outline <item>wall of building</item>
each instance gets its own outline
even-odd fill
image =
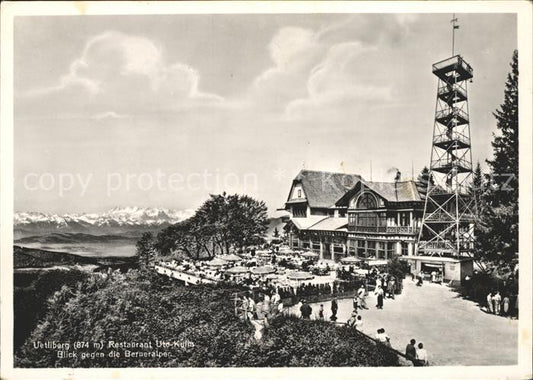
[[[451,280],[456,281],[461,281],[461,263],[459,262],[446,262],[444,266],[444,280],[451,281]]]
[[[293,189],[290,196],[290,199],[305,199],[306,197],[305,193],[301,184],[295,184],[293,187]],[[299,198],[298,195],[300,191],[301,195]]]
[[[472,261],[468,260],[470,261],[463,261],[461,267],[461,280],[465,280],[463,279],[467,276],[472,277],[473,275],[473,259]]]

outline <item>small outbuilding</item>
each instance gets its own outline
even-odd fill
[[[473,258],[455,257],[425,256],[420,255],[418,256],[405,256],[401,257],[402,260],[406,260],[410,267],[410,272],[415,275],[424,274],[431,275],[432,272],[437,272],[445,282],[453,281],[459,284],[463,282],[466,276],[472,277],[473,273]]]

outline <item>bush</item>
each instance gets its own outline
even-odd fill
[[[64,287],[51,298],[48,311],[15,358],[15,366],[20,367],[159,367],[288,366],[389,366],[398,365],[398,358],[391,352],[366,340],[351,329],[344,327],[338,328],[328,322],[320,321],[305,321],[289,316],[279,316],[271,321],[270,327],[266,328],[263,340],[259,342],[253,340],[254,328],[235,316],[232,295],[236,289],[224,286],[178,286],[168,278],[147,272],[131,271],[125,274],[114,273],[109,277],[94,275],[74,288]],[[100,351],[106,355],[102,358],[58,358],[55,349],[34,349],[33,342],[108,342],[112,340],[118,342],[152,342],[155,346],[155,340],[193,343],[192,347],[172,347],[158,351],[171,353],[169,357],[125,358],[123,349],[114,350],[123,353],[120,358],[108,357],[112,349],[106,346]],[[143,352],[154,350],[132,349]]]
[[[319,321],[305,321],[292,316],[281,316],[271,322],[270,327],[266,329],[262,344],[251,347],[252,351],[241,356],[239,360],[243,365],[252,367],[321,366],[394,366],[399,365],[397,356],[392,352],[367,340],[351,328],[343,327],[337,327],[329,322]]]
[[[389,262],[387,269],[388,273],[392,275],[398,279],[404,279],[405,277],[409,272],[409,267],[407,262],[403,260],[399,260],[396,256]]]
[[[242,323],[233,313],[232,289],[205,287],[178,287],[172,281],[150,273],[131,271],[126,274],[114,274],[108,278],[93,276],[74,289],[64,288],[53,296],[49,304],[49,311],[22,348],[15,361],[17,367],[126,367],[231,366],[236,364],[233,359],[248,341],[253,331],[252,327]],[[55,349],[34,349],[33,341],[75,342],[108,342],[112,340],[118,342],[151,342],[155,346],[155,340],[195,344],[193,348],[174,347],[159,350],[169,352],[172,357],[125,358],[123,350],[121,358],[113,358],[108,356],[112,348],[105,347],[102,351],[106,356],[102,358],[57,358]]]
[[[87,278],[88,273],[77,270],[48,270],[44,271],[25,273],[15,273],[14,296],[14,348],[15,352],[20,348],[36,326],[39,319],[43,317],[47,311],[47,300],[55,292],[59,290],[64,286],[70,287]]]
[[[476,302],[481,306],[486,306],[487,303],[486,298],[489,292],[500,291],[503,297],[507,295],[513,302],[518,294],[518,278],[510,277],[506,280],[499,279],[491,274],[482,272],[480,273],[475,273],[471,278],[470,283],[466,283],[456,290],[464,297]],[[511,307],[511,314],[516,312],[512,306]],[[511,305],[515,305],[512,301]]]

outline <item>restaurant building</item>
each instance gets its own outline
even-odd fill
[[[293,180],[285,206],[290,215],[290,219],[286,226],[290,246],[294,249],[310,250],[319,253],[321,259],[338,260],[349,255],[364,258],[389,259],[394,255],[412,255],[421,221],[423,210],[423,201],[419,187],[414,181],[374,182],[365,181],[360,175],[303,170]]]

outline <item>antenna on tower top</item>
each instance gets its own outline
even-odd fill
[[[460,28],[458,24],[457,26],[458,18],[457,19],[454,12],[451,20],[452,26],[452,58],[455,54],[455,45],[454,47],[455,39],[455,30]]]

